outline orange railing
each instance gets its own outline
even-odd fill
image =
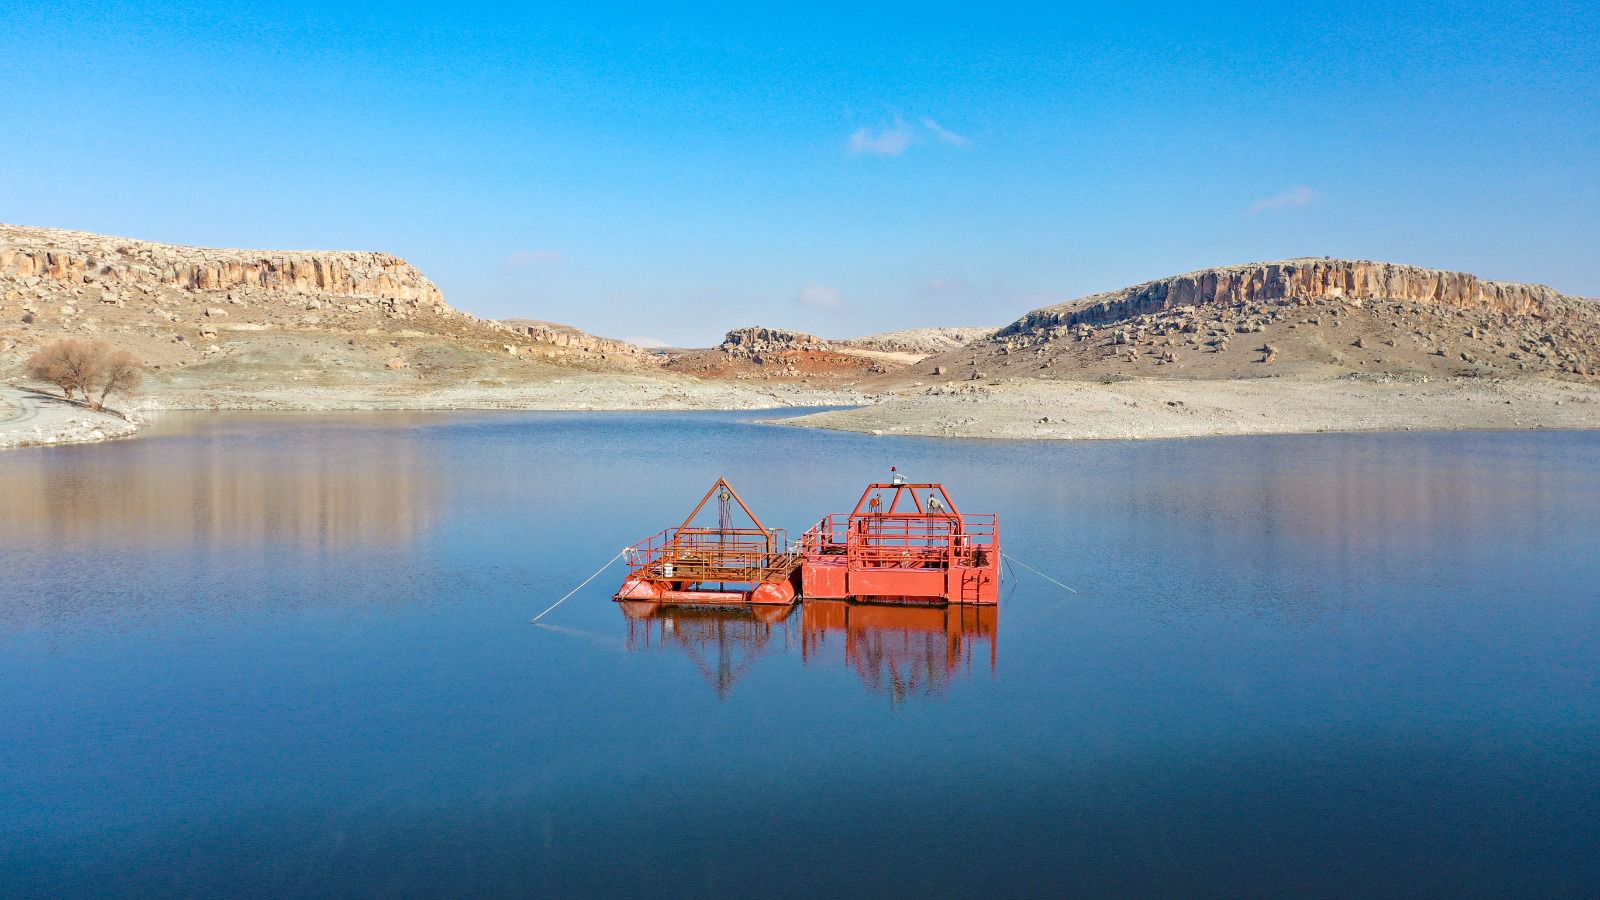
[[[777,580],[792,572],[799,556],[786,550],[786,533],[782,530],[730,529],[670,528],[630,546],[626,559],[634,578],[693,583],[750,583]]]
[[[873,568],[984,567],[991,563],[998,544],[998,523],[995,514],[935,515],[868,515],[850,516],[834,514],[826,517],[802,536],[802,552],[809,557],[844,557],[852,568]]]

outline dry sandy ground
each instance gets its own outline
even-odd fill
[[[1532,378],[1499,381],[1473,378],[1404,382],[1345,378],[1332,381],[1298,381],[1279,379],[1192,381],[1142,379],[1108,384],[1093,382],[1023,382],[945,387],[889,398],[868,407],[822,413],[782,420],[782,424],[884,434],[957,437],[1051,439],[1130,439],[1285,433],[1474,429],[1600,428],[1600,388],[1578,383]]]
[[[120,416],[97,412],[35,392],[0,386],[0,450],[11,448],[51,444],[91,442],[132,435],[140,426],[142,422],[124,420]]]
[[[377,385],[364,387],[340,386],[245,387],[164,390],[142,397],[134,406],[138,413],[131,422],[114,415],[98,413],[28,390],[0,386],[0,449],[47,444],[90,442],[128,436],[161,410],[295,410],[318,411],[401,409],[415,410],[488,409],[535,410],[737,410],[846,405],[868,402],[865,396],[851,392],[789,384],[731,385],[633,375],[579,374],[537,382],[459,385],[426,388]]]

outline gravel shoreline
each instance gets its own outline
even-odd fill
[[[97,442],[131,436],[145,423],[138,416],[125,419],[118,415],[95,411],[39,392],[0,386],[0,450],[49,445]]]
[[[1136,380],[1105,384],[1085,381],[1027,382],[941,387],[886,398],[869,406],[782,419],[784,425],[895,435],[1004,439],[1152,439],[1234,435],[1377,431],[1510,429],[1600,429],[1600,388],[1588,384],[1541,379],[1462,379],[1411,381],[1366,378],[1311,381],[1264,379],[1216,381]]]
[[[1468,378],[1412,381],[1377,378],[1208,380],[1030,381],[945,385],[874,395],[796,385],[732,385],[626,376],[579,376],[534,383],[387,391],[354,391],[346,387],[171,391],[156,393],[142,400],[139,410],[269,410],[294,411],[432,410],[669,411],[849,407],[766,421],[790,426],[908,436],[1002,439],[1153,439],[1235,435],[1371,431],[1600,428],[1600,387],[1583,383],[1531,378],[1500,380]],[[144,422],[92,411],[37,392],[0,388],[0,448],[99,441],[131,436]]]

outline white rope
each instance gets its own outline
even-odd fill
[[[591,582],[632,548],[628,547],[620,551],[580,584],[548,608],[531,619],[529,624],[536,624],[539,620],[559,606]]]
[[[1009,561],[1013,562],[1027,570],[1064,589],[1075,594],[1080,593],[1073,588],[1038,570],[1032,567],[1011,555],[1002,552],[1002,557]]]

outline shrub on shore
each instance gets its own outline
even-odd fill
[[[56,341],[35,352],[26,363],[27,371],[32,378],[56,385],[67,400],[74,401],[74,392],[82,395],[82,401],[97,410],[105,410],[105,401],[114,395],[133,397],[142,382],[142,369],[137,357],[125,350],[114,350],[106,342],[69,338]]]

